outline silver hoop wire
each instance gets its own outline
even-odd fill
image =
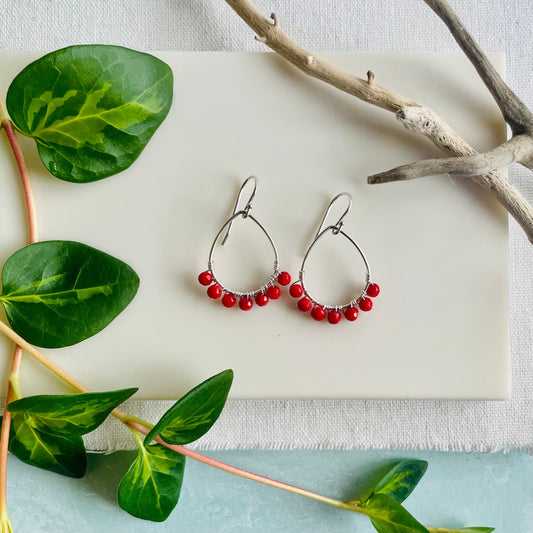
[[[230,293],[237,297],[246,297],[250,298],[265,291],[270,287],[274,285],[275,281],[280,273],[279,266],[279,257],[278,252],[273,240],[268,232],[260,222],[249,213],[252,208],[252,201],[255,196],[257,188],[257,177],[252,175],[245,180],[241,186],[235,202],[232,214],[228,220],[223,224],[212,243],[209,254],[208,263],[208,268],[213,277],[213,281],[226,293]],[[226,231],[221,243],[222,247],[225,243],[230,233],[231,228],[235,220],[240,217],[244,219],[249,219],[257,225],[267,238],[273,250],[275,256],[272,274],[265,283],[256,289],[245,291],[236,291],[225,286],[219,279],[214,270],[214,261],[213,256],[216,245],[224,230]],[[237,210],[244,189],[251,180],[255,183],[251,194],[243,209]]]
[[[327,310],[341,311],[354,305],[367,296],[366,292],[371,282],[371,275],[369,263],[365,255],[360,247],[355,240],[342,230],[344,223],[344,219],[349,212],[352,206],[352,196],[348,193],[344,192],[339,194],[332,199],[325,212],[321,220],[319,228],[313,240],[305,253],[299,272],[299,281],[302,287],[303,292],[302,296],[306,296],[314,305],[319,306]],[[330,231],[334,235],[341,235],[347,239],[356,249],[363,260],[366,271],[366,282],[362,291],[354,298],[345,304],[337,305],[330,305],[322,304],[317,298],[313,297],[305,286],[305,265],[311,251],[318,241]],[[335,225],[330,225],[323,230],[326,219],[334,203],[344,196],[348,199],[348,206]]]

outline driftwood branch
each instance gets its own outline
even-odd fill
[[[426,4],[441,18],[460,47],[473,65],[500,108],[505,120],[509,125],[515,135],[533,131],[533,114],[511,89],[506,84],[459,18],[445,0],[425,0]]]
[[[484,154],[470,155],[474,152],[467,151],[463,157],[438,160],[426,160],[395,168],[369,177],[369,183],[380,183],[404,180],[444,173],[469,177],[479,182],[476,174],[503,168],[513,162],[521,164],[533,171],[533,114],[511,89],[507,86],[476,42],[445,0],[424,0],[444,22],[459,45],[473,65],[495,100],[513,133],[512,139]],[[510,213],[518,209],[519,213],[532,211],[530,206],[515,206],[511,204]],[[533,242],[533,236],[521,220],[517,219],[528,235],[529,239]],[[510,199],[499,196],[501,203],[508,206]],[[500,185],[492,180],[492,189]],[[415,116],[419,111],[414,109]]]
[[[305,73],[329,84],[362,100],[390,111],[395,112],[406,106],[419,106],[416,102],[387,90],[375,82],[373,73],[368,73],[366,80],[351,75],[337,68],[306,50],[290,39],[282,30],[276,14],[272,14],[270,19],[266,18],[249,0],[225,0],[256,34],[256,40],[263,43],[293,64]]]
[[[430,159],[416,162],[398,167],[392,170],[373,175],[369,179],[369,183],[374,184],[408,180],[431,175],[444,174],[467,177],[474,177],[488,173],[492,171],[504,168],[513,162],[520,161],[530,153],[533,153],[533,138],[526,136],[516,136],[490,151],[482,154],[476,153],[459,157],[440,159]]]
[[[369,71],[366,79],[356,77],[337,68],[307,51],[289,38],[281,29],[278,18],[273,14],[269,20],[248,0],[226,0],[227,4],[256,32],[256,38],[305,73],[371,104],[395,113],[397,118],[409,130],[425,136],[445,153],[462,157],[464,161],[454,162],[456,158],[444,159],[437,165],[434,160],[407,165],[369,178],[369,183],[382,183],[386,181],[398,181],[426,175],[435,173],[434,169],[439,168],[441,172],[458,172],[461,168],[470,169],[468,173],[471,179],[491,192],[518,222],[533,243],[533,209],[499,169],[514,160],[531,168],[533,164],[533,152],[529,138],[533,129],[533,122],[531,112],[506,85],[445,1],[437,0],[424,0],[444,21],[477,70],[499,105],[505,118],[517,136],[512,143],[505,143],[500,150],[496,149],[486,154],[478,154],[440,117],[428,107],[390,91],[376,83],[373,73]],[[472,175],[476,170],[482,174]],[[414,169],[409,173],[407,167]]]

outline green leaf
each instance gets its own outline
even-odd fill
[[[80,45],[65,48],[48,54],[27,66],[13,81],[8,91],[6,100],[8,111],[13,121],[22,132],[36,140],[42,162],[53,175],[64,180],[76,182],[90,182],[104,178],[126,169],[134,162],[168,113],[173,97],[173,75],[169,66],[151,55],[116,46],[100,45]]]
[[[118,499],[120,507],[135,517],[158,522],[163,521],[168,517],[178,502],[182,483],[185,464],[185,457],[158,444],[142,446],[141,443],[137,458],[121,481],[118,492]]]
[[[190,391],[173,405],[162,417],[145,438],[145,442],[149,444],[158,434],[166,443],[182,445],[195,441],[206,433],[217,420],[224,407],[233,379],[233,371],[228,369],[208,379]]]
[[[419,460],[405,460],[400,462],[390,469],[384,477],[380,479],[373,489],[369,490],[367,496],[359,499],[359,503],[363,503],[370,497],[375,494],[385,494],[400,503],[401,503],[409,496],[425,473],[427,469],[428,465],[427,461]]]
[[[8,404],[8,411],[15,413],[25,413],[26,422],[37,430],[41,429],[54,435],[81,435],[91,432],[102,423],[112,410],[135,393],[138,388],[132,388],[115,391],[64,395],[42,395],[27,397]]]
[[[384,494],[375,494],[369,498],[363,508],[365,513],[370,517],[371,521],[378,533],[429,533],[427,529],[421,524],[404,508],[395,500]]]
[[[49,434],[34,427],[28,423],[26,415],[22,413],[13,413],[9,449],[14,455],[27,464],[46,470],[58,473],[66,476],[78,478],[83,476],[86,470],[87,464],[86,452],[82,438],[78,436],[66,437]]]
[[[97,333],[109,324],[132,300],[138,288],[139,278],[127,264],[107,254],[80,243],[67,241],[46,241],[29,245],[17,251],[6,261],[2,272],[3,292],[0,297],[12,328],[29,343],[48,348],[64,347],[77,343]]]

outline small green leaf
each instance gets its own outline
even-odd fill
[[[135,393],[138,388],[131,388],[116,391],[63,395],[42,395],[27,397],[8,404],[8,411],[15,413],[25,413],[25,417],[28,424],[37,429],[42,429],[48,433],[65,436],[72,435],[81,435],[91,432],[102,423],[112,410]]]
[[[429,533],[427,529],[421,524],[404,508],[395,500],[385,494],[375,494],[368,499],[364,506],[365,513],[370,517],[371,521],[378,533]]]
[[[173,97],[173,75],[168,65],[151,55],[116,46],[100,45],[80,45],[65,48],[48,54],[27,66],[13,81],[8,91],[6,100],[8,112],[18,128],[37,142],[40,157],[47,168],[53,175],[64,180],[76,182],[88,182],[101,179],[126,169],[134,162],[168,113]]]
[[[405,460],[400,462],[387,472],[372,489],[367,492],[367,495],[358,500],[359,503],[363,503],[374,494],[385,494],[400,503],[401,503],[409,496],[425,473],[427,469],[428,465],[427,461],[419,460]]]
[[[233,379],[233,371],[228,369],[208,379],[190,391],[173,405],[162,417],[145,438],[145,442],[149,444],[158,434],[166,443],[182,445],[195,441],[206,433],[217,420],[224,407]]]
[[[178,502],[183,478],[185,463],[185,457],[158,444],[143,446],[140,444],[137,458],[121,481],[118,492],[118,500],[121,508],[136,517],[157,522],[164,521],[170,514]]]
[[[0,297],[12,328],[29,343],[48,348],[64,347],[77,343],[97,333],[109,324],[132,300],[139,286],[139,278],[127,264],[105,253],[80,243],[68,241],[45,241],[29,245],[17,251],[6,261],[2,272],[3,292]]]
[[[26,415],[22,413],[13,413],[9,449],[14,455],[27,464],[67,476],[78,478],[83,476],[86,470],[87,464],[86,452],[82,438],[78,436],[66,437],[49,434],[34,427],[27,422]]]

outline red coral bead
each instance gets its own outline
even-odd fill
[[[311,314],[312,318],[317,321],[322,321],[326,316],[326,312],[324,308],[320,306],[316,306],[312,309]]]
[[[236,297],[231,293],[226,293],[222,298],[222,303],[226,308],[230,308],[234,306],[236,302]]]
[[[297,305],[299,310],[303,312],[307,312],[310,311],[313,306],[313,305],[310,299],[306,297],[305,297],[298,301]]]
[[[207,293],[210,298],[214,299],[218,299],[222,295],[222,291],[221,287],[217,284],[213,284],[215,285],[211,285],[207,290]]]
[[[373,303],[371,299],[369,298],[362,298],[358,303],[359,306],[362,311],[369,311],[373,308]]]
[[[269,300],[268,296],[263,293],[259,293],[255,295],[255,300],[258,306],[264,306],[268,304]]]
[[[246,311],[252,309],[253,305],[253,303],[251,299],[247,297],[241,297],[239,301],[239,306],[241,310]]]
[[[206,286],[210,285],[213,280],[213,276],[211,272],[207,271],[206,271],[199,274],[198,279],[199,283],[204,286]]]
[[[269,298],[274,300],[279,298],[281,294],[281,289],[277,286],[273,285],[268,288],[266,292],[267,292],[267,295]]]
[[[302,285],[298,283],[294,283],[289,289],[289,292],[291,296],[295,298],[299,298],[301,297],[303,293],[303,289]]]
[[[341,321],[342,316],[340,312],[335,310],[330,310],[328,313],[328,322],[332,324],[336,324]]]
[[[351,321],[355,321],[358,317],[359,312],[358,311],[356,307],[349,307],[344,310],[344,315],[347,320]]]
[[[291,276],[288,272],[284,271],[278,275],[277,280],[280,285],[284,286],[288,285],[291,281]]]
[[[371,297],[377,297],[380,293],[380,289],[379,285],[375,283],[370,283],[366,290],[366,294]]]

